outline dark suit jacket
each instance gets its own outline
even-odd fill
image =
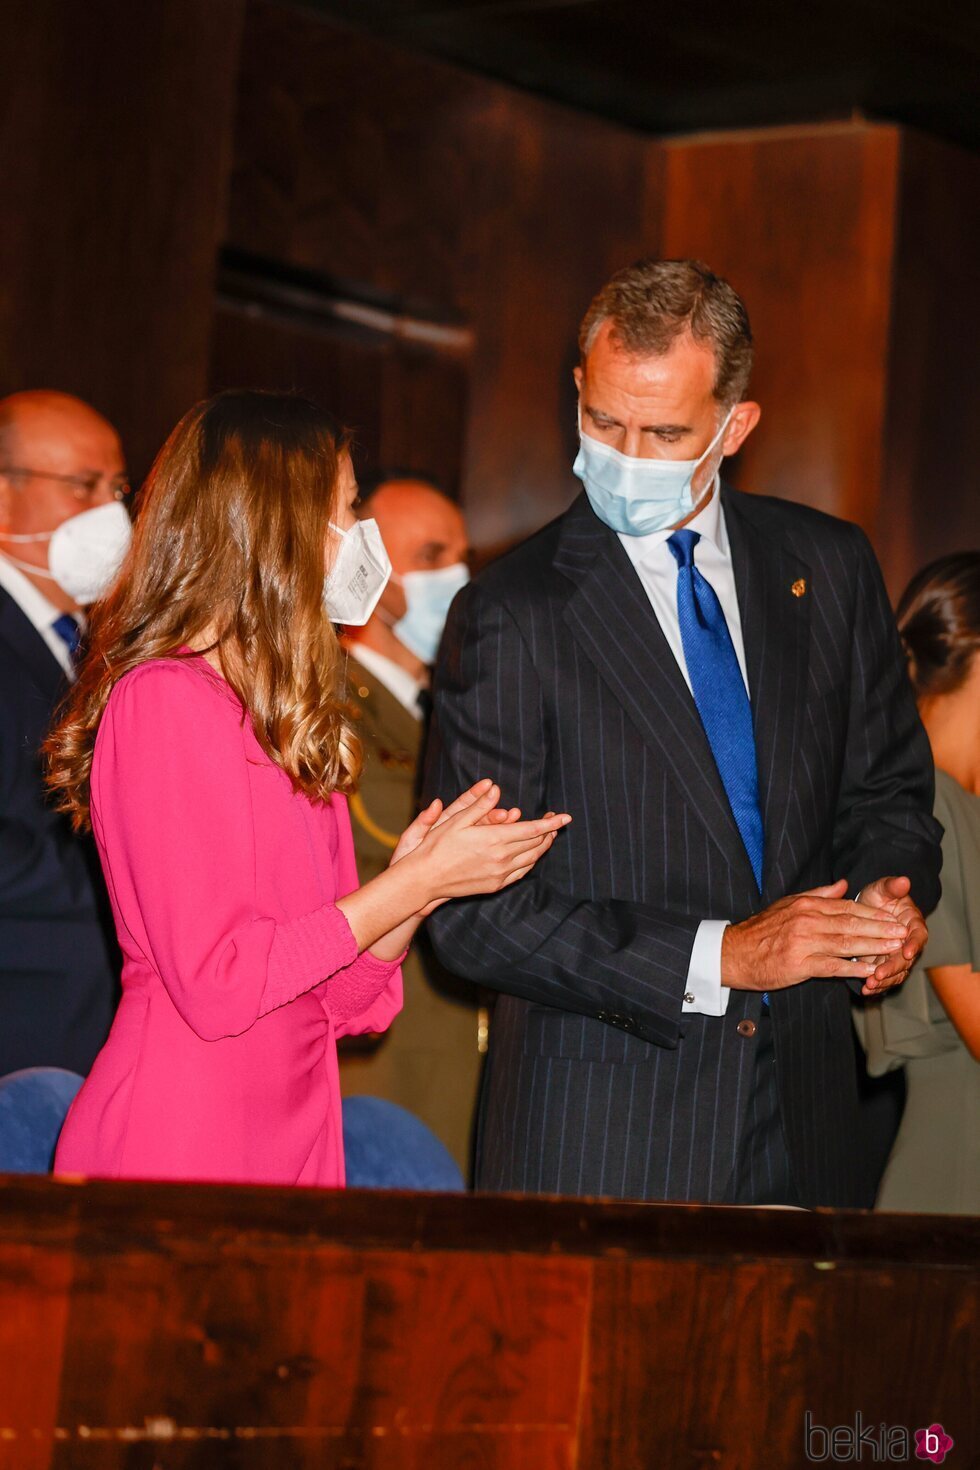
[[[118,968],[111,920],[93,843],[72,834],[67,820],[52,812],[44,799],[38,753],[54,709],[66,689],[62,670],[39,634],[7,592],[0,587],[0,1075],[28,1066],[55,1065],[86,1074],[106,1036],[115,1004]]]
[[[441,959],[457,972],[497,991],[476,1178],[480,1187],[722,1202],[730,1190],[754,1060],[753,1028],[738,1025],[760,1017],[760,994],[733,991],[724,1018],[681,1014],[693,941],[701,918],[741,919],[782,896],[847,876],[853,893],[880,874],[907,873],[926,912],[938,901],[939,830],[931,815],[933,771],[880,573],[860,529],[798,505],[723,489],[753,707],[765,831],[764,891],[761,899],[693,701],[645,593],[616,535],[597,519],[583,494],[560,519],[489,568],[455,599],[443,644],[434,687],[434,724],[424,794],[449,796],[485,774],[502,782],[503,802],[531,814],[566,809],[576,819],[528,879],[496,895],[445,904],[429,920]],[[784,1129],[801,1200],[808,1205],[863,1205],[858,1158],[855,1065],[846,982],[816,979],[771,995]]]

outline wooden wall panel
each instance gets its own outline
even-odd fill
[[[78,393],[110,417],[121,431],[133,470],[142,473],[168,429],[205,388],[215,255],[222,222],[243,0],[141,0],[135,5],[114,0],[6,0],[0,51],[0,176],[3,180],[3,224],[0,230],[0,394],[27,387],[50,386]]]
[[[758,348],[751,394],[762,404],[763,418],[731,473],[741,487],[798,500],[860,522],[870,533],[877,524],[891,303],[891,266],[899,155],[899,131],[889,126],[852,125],[713,136],[666,143],[651,164],[648,218],[659,218],[664,255],[700,257],[729,279],[747,302]]]
[[[642,253],[698,254],[732,279],[748,300],[758,339],[757,391],[765,416],[733,473],[744,487],[791,496],[856,519],[874,536],[896,592],[916,564],[976,538],[974,495],[980,419],[975,410],[980,308],[975,256],[980,210],[977,158],[895,128],[861,123],[655,141],[396,48],[281,0],[147,0],[135,7],[108,0],[8,0],[0,65],[0,169],[4,183],[4,223],[0,235],[0,393],[42,383],[82,393],[118,423],[138,475],[175,419],[222,373],[208,376],[219,243],[398,302],[406,312],[459,323],[473,333],[472,357],[453,366],[446,413],[441,412],[439,373],[386,370],[372,380],[375,399],[365,424],[382,459],[409,445],[411,461],[461,480],[475,541],[483,551],[525,535],[566,506],[573,494],[575,329],[590,296],[611,271]],[[218,367],[232,354],[227,341],[217,344]]]
[[[474,331],[463,494],[475,542],[481,547],[520,537],[564,509],[578,488],[569,470],[574,454],[574,343],[578,319],[608,273],[657,242],[642,239],[646,142],[627,131],[537,100],[268,0],[249,0],[244,42],[227,244],[268,259],[383,292],[411,310],[459,317]]]
[[[897,224],[888,410],[884,434],[884,467],[875,539],[887,563],[893,593],[898,596],[914,571],[940,555],[980,545],[980,157],[911,132],[902,134],[900,199]]]
[[[466,356],[427,352],[394,336],[337,323],[331,328],[253,308],[246,303],[224,299],[217,303],[213,322],[209,376],[210,391],[243,386],[302,393],[327,406],[353,434],[353,460],[358,475],[383,467],[430,477],[453,496],[460,488],[468,384]]]

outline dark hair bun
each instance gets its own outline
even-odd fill
[[[914,576],[899,602],[897,615],[900,634],[909,662],[909,673],[918,697],[950,693],[965,681],[974,655],[980,650],[980,550],[950,554],[930,564]]]

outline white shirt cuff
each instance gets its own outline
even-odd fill
[[[703,920],[696,934],[690,962],[681,1014],[698,1013],[718,1017],[726,1014],[730,989],[721,985],[721,956],[723,937],[729,921],[721,920]]]

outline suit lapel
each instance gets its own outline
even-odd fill
[[[790,824],[799,816],[793,798],[795,771],[806,709],[811,582],[809,566],[760,526],[752,497],[723,488],[722,496],[733,561],[752,706],[764,830],[764,898],[775,888],[781,850]]]
[[[554,566],[577,585],[563,612],[566,624],[645,740],[665,762],[694,810],[727,860],[742,867],[754,889],[752,869],[721,781],[695,704],[637,574],[617,536],[597,519],[584,494],[565,516]]]
[[[42,637],[14,599],[4,588],[0,588],[0,635],[17,656],[31,680],[50,706],[54,706],[67,687],[67,681],[63,670]]]

